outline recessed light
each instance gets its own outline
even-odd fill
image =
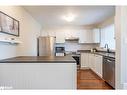
[[[63,19],[67,21],[67,22],[71,22],[75,19],[75,15],[71,13],[68,14],[64,16],[63,15]]]

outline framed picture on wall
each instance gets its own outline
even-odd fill
[[[10,16],[9,16],[6,14],[0,11],[0,32],[12,35],[17,36],[19,36],[19,21],[15,19]]]

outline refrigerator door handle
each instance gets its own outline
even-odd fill
[[[39,39],[37,37],[37,56],[39,56]]]

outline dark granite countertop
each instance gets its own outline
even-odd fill
[[[115,53],[111,52],[112,53],[108,53],[104,51],[91,52],[90,50],[78,50],[78,52],[83,53],[88,53],[100,55],[108,57],[115,58]]]
[[[9,59],[0,60],[0,63],[76,63],[76,61],[70,56],[17,56],[19,57],[7,58]]]
[[[78,50],[76,51],[82,53],[83,52],[88,53],[86,52],[90,53],[92,51],[90,50]]]

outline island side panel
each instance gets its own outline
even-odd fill
[[[2,87],[4,89],[76,89],[77,87],[77,72],[76,63],[1,63],[0,66],[0,87]]]

